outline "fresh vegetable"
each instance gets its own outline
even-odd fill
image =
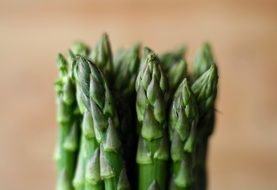
[[[167,86],[167,80],[163,73],[157,56],[152,52],[146,51],[144,67],[140,71],[137,78],[136,85],[137,98],[136,105],[138,125],[139,140],[137,153],[138,173],[138,190],[147,190],[155,180],[161,190],[166,189],[167,183],[167,162],[169,157],[168,142],[168,136],[166,124],[166,109],[167,104],[166,100]]]
[[[211,52],[211,48],[209,44],[205,43],[201,48],[198,53],[195,60],[194,64],[193,77],[195,80],[192,85],[192,90],[196,97],[200,115],[199,122],[197,128],[197,136],[196,155],[195,160],[196,164],[195,168],[196,172],[195,180],[197,181],[195,185],[197,190],[205,190],[207,187],[207,156],[208,144],[209,138],[213,132],[215,124],[215,102],[217,95],[218,74],[217,67],[215,63]]]
[[[194,181],[194,161],[196,140],[196,134],[198,118],[198,109],[195,97],[191,90],[188,82],[186,78],[185,78],[178,88],[174,96],[174,97],[170,112],[170,118],[169,127],[171,146],[172,173],[170,189],[186,190],[192,188]]]
[[[215,126],[216,110],[215,102],[217,97],[218,71],[212,53],[210,45],[206,43],[200,48],[193,63],[192,74],[188,73],[184,55],[186,50],[184,47],[158,55],[148,47],[144,47],[141,55],[142,44],[136,44],[127,49],[123,48],[113,55],[111,45],[107,34],[103,34],[93,48],[89,48],[85,43],[75,42],[68,52],[68,56],[58,54],[58,78],[55,84],[57,104],[57,112],[58,134],[55,156],[57,171],[57,190],[207,190],[207,162],[208,143]]]

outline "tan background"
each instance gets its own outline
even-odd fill
[[[108,32],[114,49],[123,45],[127,46],[136,41],[140,40],[158,52],[172,48],[183,42],[189,44],[188,60],[191,61],[196,48],[205,40],[211,41],[213,45],[220,70],[220,92],[218,102],[218,123],[216,132],[212,139],[209,162],[210,174],[210,190],[262,190],[277,190],[277,184],[277,67],[277,1],[262,0],[264,1],[243,0],[225,1],[221,0],[205,2],[187,1],[114,1],[65,1],[13,0],[8,2],[0,1],[0,93],[1,97],[0,114],[0,189],[11,190],[47,190],[54,189],[54,164],[52,160],[52,155],[55,139],[55,103],[53,87],[53,83],[56,76],[55,59],[58,52],[65,52],[71,43],[75,40],[84,40],[92,45],[103,31]]]

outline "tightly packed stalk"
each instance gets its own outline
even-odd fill
[[[186,75],[187,73],[187,64],[184,58],[185,51],[185,47],[180,47],[174,51],[168,52],[166,52],[160,55],[160,59],[161,61],[162,67],[169,80],[168,81],[169,85],[170,95],[173,96],[175,92],[175,91]]]
[[[74,177],[79,144],[78,142],[79,138],[80,116],[77,112],[77,104],[75,96],[76,88],[75,89],[74,79],[73,75],[70,69],[72,68],[72,61],[68,60],[61,54],[59,54],[58,59],[59,77],[56,82],[57,104],[58,108],[57,117],[59,127],[58,134],[58,141],[56,147],[55,157],[57,168],[58,177],[57,188],[59,190],[69,190],[73,189],[72,182],[73,177]]]
[[[218,71],[212,54],[210,44],[205,43],[198,52],[195,61],[193,65],[193,75],[194,81],[192,85],[192,90],[196,97],[199,110],[199,122],[197,128],[197,135],[196,158],[196,167],[195,165],[196,176],[195,178],[197,182],[195,188],[195,189],[200,190],[206,190],[207,186],[207,158],[208,144],[209,138],[213,132],[215,124],[215,102],[217,95]]]
[[[136,104],[139,139],[137,153],[138,173],[138,190],[146,190],[150,187],[152,183],[156,184],[162,190],[166,189],[167,181],[167,177],[166,173],[167,167],[167,161],[169,157],[167,128],[166,125],[166,113],[167,101],[166,103],[167,82],[162,70],[157,56],[152,52],[145,51],[144,67],[140,71],[137,78],[136,85],[137,99]]]
[[[75,43],[70,49],[67,58],[60,53],[57,60],[59,74],[56,83],[58,135],[55,156],[57,168],[57,190],[205,190],[207,186],[207,161],[208,142],[215,126],[215,102],[217,94],[218,72],[209,44],[205,43],[199,50],[193,63],[192,75],[187,72],[187,63],[184,57],[185,51],[184,47],[158,55],[149,48],[145,47],[141,55],[141,44],[136,44],[127,49],[121,49],[113,56],[111,45],[107,34],[103,34],[95,46],[91,48],[80,42]]]
[[[136,156],[137,138],[136,123],[136,108],[134,103],[136,99],[135,83],[140,63],[140,44],[134,44],[131,48],[127,49],[120,49],[115,56],[113,63],[114,73],[114,78],[113,93],[116,99],[116,104],[121,125],[121,130],[123,138],[122,141],[123,147],[124,157],[126,164],[127,173],[129,177],[130,182],[134,187],[136,184],[136,175],[132,175],[136,172]]]
[[[172,104],[170,112],[170,121],[169,126],[171,145],[172,174],[171,183],[170,189],[183,190],[192,189],[194,181],[194,164],[195,152],[197,123],[198,121],[198,109],[195,98],[189,86],[187,79],[184,79],[176,91]]]

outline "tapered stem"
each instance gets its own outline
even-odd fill
[[[139,187],[139,190],[146,190],[150,188],[151,184],[157,184],[161,190],[167,189],[166,181],[167,179],[167,162],[169,157],[168,146],[168,134],[166,128],[167,93],[166,95],[167,85],[165,77],[159,64],[159,61],[156,55],[148,48],[144,51],[145,53],[141,67],[136,82],[136,86],[137,96],[136,107],[138,123],[138,127],[139,141],[137,153],[137,160],[139,175],[138,183]]]

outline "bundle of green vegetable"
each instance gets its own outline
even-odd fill
[[[192,74],[187,73],[187,63],[184,59],[185,48],[181,48],[174,51],[158,55],[146,46],[141,54],[141,44],[137,44],[127,49],[121,49],[113,56],[108,36],[104,33],[96,46],[91,48],[82,43],[75,43],[70,49],[67,57],[60,54],[57,59],[59,76],[56,82],[58,135],[55,157],[57,168],[57,190],[181,190],[205,190],[207,185],[206,161],[209,138],[213,131],[215,123],[215,102],[217,91],[218,76],[217,69],[209,44],[205,43],[199,50],[193,63]]]

